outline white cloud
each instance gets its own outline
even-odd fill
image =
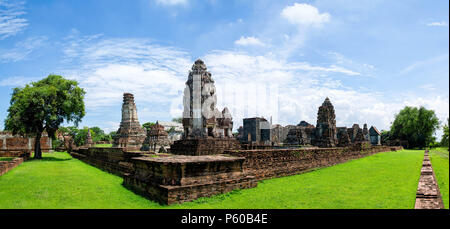
[[[188,53],[173,47],[166,47],[157,45],[146,39],[105,39],[101,35],[87,36],[82,36],[75,30],[68,38],[63,51],[66,57],[63,62],[75,65],[75,69],[65,69],[61,74],[76,79],[87,92],[85,101],[88,111],[88,116],[120,107],[123,92],[133,92],[139,109],[139,117],[141,121],[149,121],[161,117],[178,117],[181,113],[182,92],[189,70],[193,63]],[[306,104],[297,104],[302,112],[310,110],[311,119],[317,111],[313,111],[322,100],[327,96],[316,91],[324,91],[321,87],[326,87],[331,90],[343,90],[340,81],[327,77],[327,73],[334,73],[346,75],[358,75],[358,73],[338,65],[316,66],[306,62],[286,62],[270,56],[256,56],[228,51],[212,51],[203,58],[217,83],[218,93],[219,109],[228,106],[234,115],[234,119],[237,126],[248,115],[257,114],[253,111],[267,112],[261,114],[268,117],[272,114],[260,104],[252,102],[248,104],[242,104],[240,99],[247,90],[262,91],[268,84],[279,85],[280,97],[290,102],[292,98],[297,98],[298,93],[310,95],[301,98],[310,98]],[[280,116],[285,124],[298,123],[299,114],[289,113],[290,104],[283,102],[280,105]],[[305,109],[309,104],[312,109]],[[257,99],[264,99],[259,95]],[[293,90],[288,89],[294,85]],[[146,111],[150,106],[152,110]]]
[[[406,105],[413,106],[424,106],[435,111],[441,121],[448,117],[448,97],[429,96],[425,94],[413,95],[401,95],[394,98],[384,96],[379,92],[346,87],[336,76],[354,76],[362,73],[346,67],[350,61],[340,54],[332,53],[335,58],[333,63],[325,65],[316,65],[306,62],[296,62],[284,60],[271,55],[253,55],[245,52],[223,51],[211,51],[202,58],[213,76],[217,90],[218,108],[228,107],[233,116],[235,130],[242,124],[242,118],[256,116],[273,117],[273,121],[283,125],[296,124],[302,120],[315,124],[318,108],[326,97],[330,98],[336,110],[337,126],[350,126],[354,123],[373,125],[380,129],[388,129],[396,114]],[[76,30],[65,40],[63,52],[65,57],[62,62],[63,68],[55,73],[77,80],[87,92],[85,101],[87,109],[86,120],[95,120],[93,124],[109,130],[117,130],[120,119],[120,108],[123,92],[134,92],[138,111],[138,115],[141,122],[169,119],[181,116],[182,93],[188,72],[194,62],[188,53],[177,48],[158,45],[147,39],[127,39],[105,38],[100,35],[88,36],[81,36]],[[26,83],[26,79],[18,77],[1,80],[0,86]],[[362,64],[367,68],[372,69],[372,65]]]
[[[308,4],[303,4],[295,3],[291,6],[288,6],[282,10],[281,15],[291,23],[301,26],[320,26],[330,20],[330,14],[326,13],[321,14],[317,8]]]
[[[109,39],[103,38],[99,35],[81,37],[77,33],[70,35],[63,51],[66,57],[63,61],[64,64],[69,63],[76,67],[61,70],[63,75],[76,79],[87,92],[86,97],[86,108],[93,111],[107,107],[116,106],[121,103],[122,93],[127,92],[134,93],[136,100],[146,105],[157,103],[167,103],[183,89],[186,75],[192,62],[186,52],[170,47],[159,46],[146,39]]]
[[[356,72],[358,74],[348,74],[350,75],[367,76],[372,77],[377,69],[373,65],[364,63],[360,63],[356,61],[350,59],[339,53],[330,51],[331,52],[326,53],[324,56],[330,59],[335,62],[336,65],[340,66],[340,68],[351,69],[353,69],[352,72]]]
[[[446,27],[449,25],[444,21],[440,21],[442,22],[433,22],[425,24],[428,26]]]
[[[436,90],[435,85],[431,84],[426,84],[419,87],[426,90],[432,91]]]
[[[441,55],[424,60],[417,61],[413,63],[401,70],[399,74],[402,75],[406,74],[412,71],[414,71],[420,68],[424,67],[437,63],[445,61],[448,66],[448,62],[449,56],[448,54],[444,54],[442,55]]]
[[[232,113],[236,128],[242,125],[242,119],[246,117],[261,116],[268,118],[272,115],[274,123],[279,123],[283,125],[298,124],[302,119],[315,125],[317,117],[317,110],[326,97],[330,98],[336,110],[337,125],[350,127],[353,123],[373,125],[380,129],[388,129],[395,116],[404,106],[421,106],[435,110],[439,119],[444,120],[448,117],[449,101],[448,97],[439,97],[428,95],[404,95],[394,98],[386,97],[382,93],[374,91],[363,91],[343,85],[340,81],[327,75],[331,72],[346,75],[354,75],[352,71],[332,65],[328,67],[312,65],[308,63],[288,62],[267,56],[256,56],[228,51],[216,51],[205,56],[204,60],[216,83],[218,98],[219,109],[227,106]]]
[[[41,37],[31,37],[19,42],[16,42],[13,48],[9,49],[0,49],[0,63],[3,62],[3,63],[10,62],[15,62],[20,61],[25,59],[35,50],[45,44],[47,37],[43,36],[39,36]]]
[[[31,82],[39,80],[39,78],[25,77],[17,76],[13,76],[15,77],[10,77],[2,79],[0,82],[0,86],[5,86],[18,87],[22,87]]]
[[[0,0],[0,40],[13,36],[25,29],[28,25],[27,20],[21,17],[25,14],[24,7],[23,8],[24,2],[10,2],[7,0]]]
[[[188,0],[156,0],[157,5],[158,4],[170,6],[177,5],[184,5],[188,3]]]
[[[264,46],[266,45],[257,38],[253,37],[243,37],[243,35],[240,39],[235,41],[236,46],[237,45],[244,46]]]

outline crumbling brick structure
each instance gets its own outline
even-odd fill
[[[10,161],[0,161],[0,176],[13,169],[22,163],[23,163],[24,159],[25,158],[18,157],[16,158],[15,158]]]
[[[346,127],[339,127],[337,128],[338,134],[337,132],[338,142],[338,147],[346,147],[351,145],[351,140],[348,134],[347,129]]]
[[[202,60],[198,59],[194,64],[188,76],[188,78],[184,92],[183,103],[184,107],[183,116],[183,122],[184,134],[183,139],[212,137],[215,138],[233,138],[232,132],[233,124],[232,117],[229,111],[226,107],[221,112],[216,108],[217,100],[216,91],[214,81],[210,72],[208,72],[206,66]]]
[[[148,149],[150,149],[157,153],[160,148],[161,147],[168,147],[170,144],[170,140],[168,136],[168,133],[164,130],[164,126],[160,125],[158,121],[157,120],[156,124],[151,126],[149,132],[148,130],[146,141],[145,139],[144,145],[148,145]]]
[[[290,128],[286,138],[285,143],[292,145],[312,145],[312,144],[315,139],[316,132],[316,128],[312,125],[307,125],[301,126],[297,125],[297,126]]]
[[[134,96],[130,93],[124,93],[123,97],[122,114],[122,119],[116,137],[114,138],[113,147],[122,147],[128,150],[140,150],[145,140],[147,134],[145,129],[141,126],[138,120],[137,111],[136,106],[134,100]]]
[[[89,128],[88,127],[87,136],[86,134],[85,145],[83,146],[87,147],[91,147],[95,145],[94,144],[91,133]]]
[[[6,131],[0,131],[0,155],[2,152],[5,154],[9,152],[30,152],[34,151],[34,145],[35,137],[28,137],[17,135],[13,135],[12,132]],[[52,139],[48,135],[48,134],[44,132],[40,140],[41,148],[42,152],[52,152]]]
[[[316,134],[316,138],[313,144],[320,147],[335,147],[337,144],[337,135],[335,115],[335,110],[328,97],[327,97],[323,103],[319,108],[317,116]]]
[[[233,156],[246,158],[242,166],[246,175],[254,176],[258,179],[266,179],[275,177],[279,177],[297,174],[310,170],[310,169],[330,166],[350,160],[365,157],[380,152],[394,151],[404,149],[401,147],[375,146],[364,147],[363,145],[354,145],[356,146],[341,148],[342,147],[328,148],[312,148],[290,149],[277,149],[241,150],[232,150],[226,151],[223,153]]]
[[[415,209],[443,209],[444,205],[435,174],[431,164],[430,158],[427,150],[425,153],[423,162],[419,181],[417,190],[416,195]]]
[[[127,173],[131,173],[133,170],[133,165],[130,158],[144,156],[148,152],[128,152],[123,148],[118,147],[114,148],[92,147],[89,148],[82,148],[74,149],[70,154],[74,157],[84,162],[99,168],[103,170],[117,175],[122,176]]]
[[[132,159],[135,169],[133,173],[125,176],[124,181],[124,185],[151,199],[163,204],[168,204],[181,203],[202,197],[206,197],[231,191],[235,189],[242,189],[256,187],[257,183],[256,179],[252,176],[245,175],[242,169],[243,157],[229,157],[220,155],[192,156],[177,155],[169,157],[140,157]]]
[[[181,155],[194,155],[219,154],[226,149],[239,149],[239,142],[233,137],[232,132],[233,124],[232,117],[226,106],[221,113],[216,106],[217,100],[215,86],[210,72],[208,72],[206,66],[203,61],[199,59],[194,64],[189,74],[184,93],[183,103],[184,107],[183,116],[183,122],[184,134],[183,139],[174,142],[170,148],[170,153]]]

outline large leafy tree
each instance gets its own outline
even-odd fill
[[[394,139],[407,140],[410,147],[414,148],[415,147],[423,148],[433,141],[433,135],[435,131],[439,128],[439,121],[435,114],[434,110],[428,110],[423,107],[418,108],[407,106],[399,112],[395,117],[395,119],[391,127],[390,134],[390,138]]]
[[[15,88],[13,91],[8,111],[8,115],[5,121],[5,129],[13,132],[13,134],[18,134],[35,137],[35,154],[34,158],[41,159],[42,155],[40,141],[42,134],[45,130],[53,138],[61,123],[65,122],[73,122],[77,126],[85,114],[84,97],[85,91],[79,87],[76,81],[64,79],[61,75],[50,75],[39,81],[28,84],[23,88]]]

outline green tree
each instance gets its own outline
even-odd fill
[[[381,142],[383,145],[387,145],[388,141],[392,140],[391,139],[391,136],[389,131],[383,130],[381,132]]]
[[[81,146],[85,145],[86,140],[88,131],[90,129],[87,127],[85,127],[81,129],[76,129],[74,137],[74,141],[77,146]],[[92,139],[94,139],[94,134],[95,134],[93,130],[91,129],[90,131]]]
[[[117,131],[112,131],[108,134],[110,137],[110,139],[114,139],[117,135]]]
[[[441,140],[440,145],[444,147],[449,147],[449,125],[450,127],[449,117],[447,120],[447,124],[443,126],[443,129],[444,133]]]
[[[434,110],[428,110],[423,107],[418,108],[407,106],[399,112],[395,117],[395,119],[391,126],[390,133],[390,138],[393,139],[407,140],[411,148],[420,147],[418,148],[423,148],[429,145],[429,143],[433,142],[433,135],[435,131],[439,128],[439,121],[435,114]]]
[[[151,126],[155,125],[155,123],[151,122],[147,122],[143,124],[142,127],[144,128],[148,131],[150,131]]]
[[[90,128],[91,132],[92,139],[94,143],[100,141],[102,141],[105,137],[106,139],[105,133],[102,129],[96,126]]]
[[[54,75],[51,75],[39,81],[28,84],[23,88],[14,88],[8,110],[8,114],[5,120],[5,129],[13,132],[13,134],[18,134],[35,137],[35,153],[34,158],[39,159],[43,158],[40,144],[40,139],[44,130],[54,139],[56,130],[58,130],[60,124],[64,122],[72,122],[77,126],[85,114],[85,108],[83,99],[85,94],[84,90],[79,87],[76,81],[64,79],[62,76]]]

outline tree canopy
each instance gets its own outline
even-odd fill
[[[147,123],[142,124],[142,127],[146,129],[148,131],[150,131],[150,128],[157,123],[149,122],[145,122]]]
[[[11,98],[7,117],[5,120],[5,129],[13,132],[13,134],[18,134],[35,137],[35,158],[40,159],[42,155],[40,144],[40,138],[45,130],[52,138],[62,122],[73,122],[77,126],[85,114],[84,98],[85,92],[82,88],[78,87],[78,83],[73,80],[68,80],[58,75],[50,75],[39,81],[28,84],[23,88],[14,88]]]
[[[435,114],[434,110],[428,110],[423,107],[418,108],[407,106],[399,112],[395,117],[395,119],[391,126],[391,129],[389,133],[389,138],[394,139],[407,140],[411,148],[420,147],[418,148],[423,148],[433,141],[433,135],[435,131],[439,128],[439,121]]]

